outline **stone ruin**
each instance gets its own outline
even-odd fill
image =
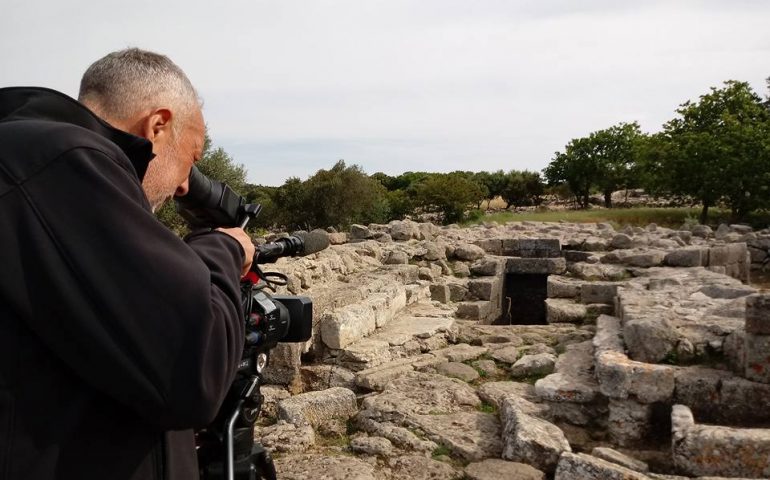
[[[740,225],[673,230],[652,225],[615,231],[610,224],[510,222],[465,228],[399,221],[385,225],[353,226],[349,233],[330,233],[331,248],[310,257],[280,260],[274,267],[290,277],[283,293],[308,295],[314,300],[314,336],[306,345],[282,344],[272,352],[263,418],[255,432],[256,438],[273,451],[280,479],[373,479],[621,479],[770,478],[770,295],[749,283],[750,276],[764,267],[770,250],[770,230],[756,231]]]

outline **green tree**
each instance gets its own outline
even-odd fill
[[[537,205],[541,202],[541,197],[544,191],[544,186],[538,172],[512,170],[505,175],[506,182],[502,191],[501,196],[506,203],[506,208],[512,206],[517,207]]]
[[[462,172],[455,172],[447,174],[432,174],[420,182],[416,187],[416,202],[424,211],[441,213],[444,223],[452,223],[462,220],[465,212],[469,205],[476,203],[480,197],[484,196],[485,192],[478,183],[469,178]]]
[[[638,122],[622,123],[590,134],[589,138],[598,169],[601,173],[595,180],[595,184],[604,196],[604,205],[607,209],[612,207],[611,194],[622,187],[627,189],[634,181],[633,174],[636,163],[636,156],[642,136]]]
[[[633,175],[639,143],[643,136],[637,123],[623,123],[591,133],[588,137],[573,139],[566,147],[564,153],[556,152],[555,156],[544,172],[549,184],[566,183],[582,208],[587,208],[591,189],[595,188],[603,193],[605,207],[611,208],[611,193],[621,187],[628,188],[634,181]]]
[[[307,202],[308,196],[303,182],[297,177],[290,177],[278,188],[271,195],[273,205],[275,206],[274,220],[276,226],[295,227],[306,230],[311,230],[310,221],[311,214],[309,210]]]
[[[601,172],[599,164],[593,150],[593,144],[588,137],[571,140],[567,145],[564,153],[556,152],[552,160],[543,172],[550,186],[562,183],[566,183],[581,208],[588,208],[590,191]]]
[[[492,201],[499,196],[502,196],[507,184],[508,179],[502,169],[494,172],[489,172],[483,171],[475,174],[476,181],[484,185],[487,191],[486,200],[488,201],[487,210]]]
[[[389,214],[389,205],[385,187],[377,180],[368,176],[356,165],[348,166],[341,159],[329,170],[322,169],[303,182],[296,178],[291,178],[282,186],[276,190],[273,196],[273,202],[280,211],[276,216],[279,224],[285,227],[292,228],[298,227],[304,229],[332,227],[344,228],[353,223],[369,223],[386,221]]]
[[[684,102],[677,111],[678,117],[666,123],[660,135],[646,149],[645,166],[661,189],[676,195],[690,196],[703,204],[700,219],[705,224],[709,208],[723,201],[731,208],[733,219],[738,221],[768,200],[768,186],[770,182],[770,113],[760,98],[746,82],[730,81],[724,83],[723,88],[711,88],[710,93],[700,96],[698,102]]]

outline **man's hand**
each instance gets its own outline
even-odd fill
[[[255,247],[250,238],[242,228],[217,228],[217,230],[230,236],[240,243],[245,253],[244,263],[243,264],[242,275],[245,275],[251,267],[255,253]]]

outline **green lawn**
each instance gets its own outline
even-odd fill
[[[477,220],[468,222],[465,225],[494,221],[502,224],[511,221],[557,222],[561,221],[577,223],[600,223],[605,222],[613,224],[616,228],[628,225],[643,226],[652,223],[671,228],[680,228],[685,222],[696,224],[700,213],[700,208],[640,208],[631,208],[574,210],[556,211],[518,212],[504,212],[487,215]],[[716,226],[720,223],[729,222],[730,211],[712,208],[709,212],[709,225]],[[770,216],[766,213],[752,215],[747,221],[756,228],[766,228],[770,222]]]

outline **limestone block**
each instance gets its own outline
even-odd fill
[[[380,456],[385,457],[393,454],[393,444],[386,438],[376,436],[370,437],[359,436],[352,439],[350,443],[350,447],[352,451],[369,455]]]
[[[380,423],[368,417],[367,414],[372,412],[364,411],[354,418],[357,426],[362,430],[374,435],[381,436],[390,440],[393,444],[402,449],[412,452],[428,455],[438,447],[436,443],[429,440],[422,440],[409,430],[403,427],[395,426],[388,422]]]
[[[479,461],[485,458],[501,456],[502,446],[500,422],[496,414],[477,412],[461,411],[448,415],[432,414],[415,416],[415,425],[425,432],[426,436],[437,443],[449,448],[453,454],[468,462]]]
[[[376,317],[374,311],[369,305],[361,304],[353,304],[322,315],[320,323],[321,325],[321,336],[322,340],[329,348],[336,349],[344,348],[372,332],[376,329]]]
[[[499,288],[500,290],[500,281],[499,277],[493,277],[491,278],[487,278],[471,280],[468,283],[468,290],[474,297],[480,300],[493,300],[500,297]]]
[[[672,367],[646,363],[629,360],[627,356],[619,352],[605,351],[596,356],[596,376],[599,383],[601,392],[606,396],[617,399],[624,399],[634,396],[642,403],[665,402],[670,400],[673,394],[675,386],[675,371]]]
[[[723,240],[727,234],[731,232],[730,228],[727,224],[721,223],[718,227],[716,231],[714,233],[715,239],[719,240]]]
[[[723,285],[714,284],[701,287],[698,291],[711,298],[720,299],[733,299],[747,296],[756,292],[755,288],[745,285]]]
[[[756,248],[749,245],[748,250],[750,255],[750,259],[751,263],[756,264],[761,264],[767,259],[768,255],[767,250]]]
[[[617,445],[624,446],[632,446],[647,437],[650,429],[653,410],[652,404],[643,404],[631,399],[616,399],[610,398],[609,405],[608,430],[611,438]]]
[[[373,238],[373,233],[369,229],[369,228],[363,225],[356,224],[352,224],[350,228],[350,240],[362,240],[369,239]]]
[[[508,258],[506,262],[505,273],[524,274],[563,274],[566,270],[566,260],[563,258]]]
[[[632,247],[632,239],[629,235],[622,233],[617,233],[611,240],[609,246],[613,249],[627,249]]]
[[[587,320],[597,319],[596,318],[601,315],[613,315],[615,310],[613,304],[598,303],[591,303],[586,305]]]
[[[442,357],[452,362],[463,362],[476,359],[489,351],[488,347],[471,346],[467,344],[461,343],[462,344],[453,345],[449,347],[431,352],[437,357]]]
[[[606,461],[619,465],[637,472],[643,473],[649,470],[648,464],[610,448],[604,447],[597,447],[592,450],[591,455]]]
[[[562,452],[571,452],[571,448],[563,432],[556,426],[544,420],[526,414],[517,408],[515,404],[508,399],[502,399],[501,419],[503,424],[503,449],[502,458],[531,465],[547,473],[553,472]]]
[[[658,250],[650,250],[641,252],[628,254],[621,259],[625,264],[636,267],[647,268],[658,266],[662,264],[666,254],[665,252]]]
[[[499,238],[489,238],[485,239],[475,240],[474,244],[480,247],[489,254],[494,255],[502,255],[502,250],[503,240]]]
[[[404,241],[420,237],[420,232],[419,228],[415,222],[394,220],[389,223],[389,232],[393,240],[400,241]]]
[[[434,242],[423,242],[422,245],[425,249],[425,253],[423,256],[424,260],[432,261],[445,260],[446,258],[446,253],[445,248],[441,244]]]
[[[355,373],[339,366],[319,364],[321,365],[309,365],[300,367],[300,373],[303,385],[305,390],[321,390],[335,387],[354,388],[355,384]]]
[[[561,256],[561,247],[559,239],[504,239],[502,242],[502,255],[514,257],[531,258],[555,258]]]
[[[500,409],[503,398],[519,398],[526,401],[535,402],[539,400],[533,386],[527,383],[522,383],[510,381],[501,381],[497,382],[488,382],[484,383],[479,387],[478,394],[484,401]],[[533,412],[524,412],[531,414]]]
[[[746,332],[745,337],[745,360],[746,364],[745,375],[746,379],[767,384],[770,384],[770,335],[760,335]]]
[[[519,356],[519,350],[516,346],[510,345],[494,350],[491,354],[493,359],[502,363],[513,364],[518,360]]]
[[[583,248],[585,251],[596,252],[605,251],[608,245],[608,241],[602,238],[594,236],[588,236],[583,243]]]
[[[394,479],[433,480],[437,479],[454,480],[461,480],[464,474],[447,463],[420,455],[397,455],[388,459],[388,463]]]
[[[486,257],[475,261],[470,267],[470,271],[473,275],[480,276],[497,276],[502,270],[502,260]]]
[[[453,302],[457,302],[465,300],[468,296],[468,289],[465,285],[457,283],[452,282],[447,284],[449,288],[450,292],[450,300]]]
[[[358,412],[355,393],[351,390],[339,387],[329,389],[300,394],[280,402],[278,406],[278,412],[279,418],[298,426],[308,424],[316,427],[329,418],[350,418]]]
[[[386,341],[365,338],[347,346],[341,350],[337,358],[339,364],[353,371],[358,371],[374,367],[390,361],[391,357],[390,344]]]
[[[612,281],[621,280],[628,276],[626,268],[617,265],[595,264],[591,264],[584,262],[581,262],[570,265],[569,272],[579,278],[587,280],[605,280]]]
[[[292,453],[305,452],[315,444],[315,433],[312,426],[308,425],[296,425],[280,419],[276,424],[266,427],[260,431],[256,432],[258,440],[264,446],[275,452],[286,453]]]
[[[420,267],[418,271],[418,278],[421,280],[426,280],[432,282],[435,278],[432,270],[428,267]],[[440,270],[439,268],[439,272],[440,274]]]
[[[463,363],[457,362],[446,362],[436,366],[437,373],[450,377],[459,379],[466,382],[472,382],[480,377],[479,373],[472,367]]]
[[[648,476],[625,467],[593,456],[581,453],[576,454],[568,453],[564,453],[559,460],[554,479],[556,480],[649,480]]]
[[[723,342],[722,349],[724,356],[729,368],[733,371],[742,375],[745,371],[745,338],[746,332],[742,329],[736,329],[725,337]]]
[[[465,467],[465,475],[470,480],[498,480],[502,479],[511,480],[546,480],[545,473],[529,465],[521,463],[508,461],[497,459],[487,459],[480,462],[472,463]]]
[[[599,303],[612,304],[617,293],[618,284],[610,282],[586,282],[581,285],[580,294],[580,301],[585,304],[592,303]]]
[[[431,284],[430,286],[431,300],[437,301],[443,303],[450,303],[450,292],[449,287],[445,284]]]
[[[401,359],[360,371],[355,374],[355,383],[357,386],[372,390],[382,391],[388,383],[406,373],[413,371],[412,359]],[[427,354],[431,357],[435,358],[433,355]]]
[[[374,480],[381,477],[375,475],[375,466],[358,457],[343,455],[329,455],[324,453],[318,454],[286,455],[276,462],[277,478],[288,480],[306,479],[319,477],[319,472],[323,472],[323,478],[329,480],[345,480],[349,479],[362,480]]]
[[[726,266],[732,264],[737,264],[745,261],[747,250],[747,245],[744,243],[733,243],[725,245],[712,247],[709,252],[709,266]]]
[[[568,299],[562,299],[558,298],[554,299],[550,298],[545,300],[546,308],[546,318],[549,324],[562,323],[581,323],[586,319],[587,311],[585,305],[575,303]]]
[[[770,335],[770,294],[764,293],[751,295],[746,298],[746,315],[745,332],[760,335]]]
[[[542,354],[524,355],[511,366],[510,372],[513,377],[539,376],[548,375],[554,371],[556,360],[556,356],[548,353],[540,353]]]
[[[667,254],[664,259],[664,264],[675,267],[691,267],[704,266],[708,264],[708,250],[696,247],[692,247],[675,250]]]
[[[468,266],[465,262],[461,261],[455,261],[452,266],[453,273],[456,277],[463,278],[470,276],[470,270]]]
[[[621,329],[621,320],[613,316],[605,315],[600,315],[597,319],[596,332],[593,339],[593,344],[596,356],[606,351],[611,351],[621,353],[624,351],[624,347]]]
[[[466,261],[473,261],[477,260],[481,258],[485,255],[485,251],[480,247],[476,245],[470,244],[462,244],[457,246],[454,252],[454,256],[459,260]]]
[[[492,314],[494,306],[491,302],[484,300],[479,301],[460,302],[458,305],[456,314],[458,318],[478,320],[484,320]]]
[[[340,245],[344,244],[348,242],[348,234],[344,232],[338,232],[334,233],[329,233],[328,235],[329,241],[331,245]]]
[[[542,379],[537,380],[535,384],[535,390],[537,394],[541,399],[554,402],[590,403],[597,399],[599,393],[599,389],[597,384],[589,378],[562,373],[557,372],[549,375]]]
[[[754,428],[746,429],[696,424],[690,410],[685,405],[674,405],[672,412],[672,452],[674,464],[678,470],[686,474],[696,476],[712,476],[766,478],[770,477],[770,429]]]
[[[709,226],[705,225],[697,225],[692,228],[692,235],[697,237],[706,238],[713,236],[713,231]]]
[[[682,240],[687,244],[690,244],[692,239],[693,233],[687,230],[679,230],[672,233],[672,237],[680,238]]]
[[[577,281],[570,278],[558,275],[550,275],[547,279],[547,298],[577,298],[580,294],[582,282]]]
[[[679,338],[675,330],[668,320],[664,318],[642,318],[640,319],[627,321],[624,326],[623,334],[630,358],[641,362],[654,363],[660,362],[675,349]]]
[[[403,265],[409,263],[409,257],[407,253],[397,250],[393,250],[395,251],[391,251],[383,263],[387,265]]]
[[[729,423],[738,424],[756,424],[756,422],[770,423],[770,408],[767,408],[770,403],[770,384],[755,382],[735,376],[723,380],[720,393],[721,413]]]
[[[688,405],[701,417],[710,421],[721,421],[722,417],[708,415],[718,415],[722,412],[720,394],[723,381],[733,376],[730,372],[719,370],[696,367],[691,367],[677,371],[675,380],[676,384],[674,402]]]
[[[563,250],[563,256],[567,262],[586,262],[590,259],[595,257],[591,252],[587,252],[575,250]]]

